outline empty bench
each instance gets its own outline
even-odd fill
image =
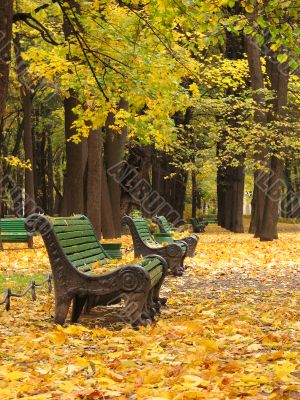
[[[29,235],[25,227],[25,218],[2,218],[0,221],[0,241],[3,243],[27,243],[29,248],[33,249],[33,239],[31,235]]]
[[[176,240],[172,239],[172,234],[175,230],[174,228],[170,226],[169,222],[167,220],[164,216],[155,216],[154,218],[153,216],[153,221],[157,224],[159,228],[161,233],[167,234],[173,241],[175,243],[181,242],[185,242],[186,243],[188,247],[187,254],[188,257],[192,257],[194,256],[196,247],[199,239],[197,235],[191,235],[178,240]]]
[[[205,229],[208,224],[208,222],[203,220],[202,218],[191,218],[190,221],[192,225],[194,233],[204,233],[205,231]]]
[[[123,317],[134,326],[146,325],[152,322],[155,315],[159,313],[162,303],[159,295],[161,286],[167,273],[167,265],[164,259],[155,255],[150,255],[142,261],[117,267],[112,271],[108,256],[98,240],[90,221],[83,215],[65,218],[48,218],[42,215],[36,214],[29,217],[26,221],[26,229],[32,234],[37,231],[41,232],[49,257],[53,275],[55,294],[55,323],[64,324],[71,304],[73,304],[71,318],[71,322],[76,322],[84,308],[89,311],[93,307],[120,303],[124,299]],[[100,274],[96,272],[99,265],[108,271]]]
[[[164,258],[167,262],[169,268],[173,275],[180,276],[184,273],[184,260],[187,254],[188,247],[187,244],[181,241],[163,246],[157,242],[151,234],[144,218],[140,217],[136,217],[124,216],[122,219],[122,224],[128,226],[132,237],[135,257],[146,256],[154,253]]]

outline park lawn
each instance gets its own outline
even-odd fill
[[[300,336],[300,235],[299,226],[281,225],[280,239],[274,242],[262,243],[247,234],[234,234],[228,233],[215,226],[208,226],[207,233],[200,235],[196,258],[185,261],[189,267],[183,278],[168,277],[163,292],[169,299],[168,305],[155,325],[135,331],[116,318],[114,310],[96,310],[80,319],[81,324],[67,325],[63,328],[52,324],[53,306],[53,295],[48,295],[45,289],[38,291],[38,300],[34,303],[28,299],[12,299],[11,311],[7,313],[2,305],[0,309],[0,398],[13,399],[183,399],[300,399],[300,360],[299,356]],[[7,244],[4,256],[0,253],[0,288],[9,278],[13,289],[17,290],[26,284],[25,278],[37,274],[39,279],[48,272],[49,267],[46,252],[38,241],[35,250],[31,251],[19,244],[17,252]],[[126,236],[122,238],[126,248],[130,239]],[[133,257],[132,252],[127,252],[126,259]],[[7,261],[8,271],[3,267]]]

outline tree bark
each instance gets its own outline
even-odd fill
[[[108,170],[119,164],[123,160],[127,135],[127,126],[122,127],[119,134],[109,127],[115,123],[114,114],[110,113],[107,119],[105,128],[106,132],[105,151],[104,155],[106,168]],[[107,174],[108,191],[113,213],[113,221],[116,238],[121,235],[121,190],[118,175],[110,176],[112,175]],[[128,103],[125,99],[121,99],[119,105],[119,109],[128,110]]]
[[[100,238],[102,229],[101,226],[101,214],[102,190],[101,186],[102,182],[103,156],[102,158],[102,134],[101,130],[91,132],[88,138],[88,156],[87,179],[87,215],[91,222],[99,238]]]
[[[199,194],[198,190],[196,176],[196,174],[193,170],[191,178],[192,180],[192,218],[194,218],[197,216],[197,212],[198,198]]]
[[[226,165],[224,162],[218,167],[217,176],[218,217],[218,222],[222,227],[235,233],[244,233],[243,222],[243,211],[244,189],[244,155],[237,156],[233,154],[239,161],[239,165],[236,167]],[[244,47],[243,38],[237,36],[229,32],[228,31],[227,35],[225,56],[233,60],[244,58]],[[222,153],[225,148],[228,132],[225,130],[221,139],[217,146],[217,156],[222,157]],[[238,115],[233,114],[227,119],[227,126],[234,128],[239,128]],[[238,13],[240,6],[237,4],[231,12]],[[227,91],[228,96],[233,94],[229,88]]]
[[[61,211],[62,215],[82,214],[85,213],[86,206],[85,197],[85,181],[84,183],[87,159],[87,140],[83,138],[80,143],[74,143],[71,139],[77,132],[73,125],[77,118],[77,115],[72,111],[78,104],[78,96],[75,90],[71,89],[69,91],[69,97],[64,100],[65,118],[66,153],[66,167],[64,179],[64,184],[63,197]],[[67,13],[69,17],[64,16],[63,27],[65,37],[67,41],[73,41],[74,28],[72,25],[72,19],[74,18]],[[72,0],[68,3],[75,9],[78,14],[80,14],[80,4]],[[76,57],[69,53],[67,57],[69,61],[76,61]]]
[[[251,37],[246,37],[246,49],[249,67],[251,82],[251,87],[254,92],[253,97],[257,106],[254,117],[256,123],[264,125],[267,123],[267,118],[265,110],[266,105],[265,96],[263,92],[264,87],[264,77],[261,62],[261,53],[258,45]],[[262,225],[265,200],[265,193],[264,186],[269,176],[261,169],[256,169],[254,173],[254,184],[251,219],[249,232],[255,234],[255,237],[259,237]],[[263,144],[259,143],[258,142],[256,150],[257,153],[255,161],[259,162],[267,168],[268,164],[266,166],[266,159],[268,151]]]
[[[0,5],[0,219],[3,214],[2,198],[3,194],[3,159],[2,161],[3,153],[3,136],[4,120],[3,120],[6,108],[8,94],[9,76],[11,56],[12,23],[13,17],[13,0],[1,0]],[[0,249],[2,249],[2,243],[0,239]]]
[[[36,211],[35,195],[34,178],[33,148],[32,133],[32,120],[31,122],[32,114],[32,96],[30,91],[24,88],[25,92],[23,96],[23,102],[24,124],[24,147],[25,157],[26,161],[30,161],[31,169],[25,169],[25,193],[26,197],[25,202],[25,215],[26,217],[30,215]]]
[[[74,143],[71,139],[72,136],[76,134],[76,130],[73,125],[77,118],[72,109],[78,104],[77,95],[74,91],[70,91],[70,98],[65,99],[64,103],[65,113],[65,123],[66,145],[66,168],[64,180],[64,185],[62,210],[62,215],[83,214],[85,211],[85,198],[84,194],[85,190],[84,180],[87,157],[87,141],[83,137],[80,143]]]
[[[106,239],[118,237],[116,236],[113,217],[113,212],[110,199],[107,181],[107,175],[104,168],[103,167],[102,174],[102,183],[101,206],[101,214],[102,230],[103,238],[108,238]]]
[[[48,187],[48,199],[47,197],[48,213],[49,215],[53,215],[54,211],[54,180],[53,159],[53,154],[52,141],[51,132],[47,132],[47,167]]]
[[[274,150],[271,160],[270,170],[266,195],[262,225],[260,235],[260,241],[271,241],[278,237],[277,230],[278,214],[279,210],[281,186],[284,166],[283,160],[279,158],[279,156]],[[275,92],[276,96],[273,102],[273,109],[270,113],[270,120],[282,120],[284,125],[285,109],[288,98],[288,86],[289,78],[288,69],[285,64],[279,64],[273,61],[270,57],[267,61],[267,71],[271,84],[271,89]],[[281,143],[282,137],[285,133],[285,128],[283,124],[275,140]]]

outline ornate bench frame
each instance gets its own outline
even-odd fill
[[[170,244],[166,246],[162,246],[157,243],[157,247],[153,247],[145,242],[141,236],[137,228],[133,219],[129,216],[124,216],[122,219],[122,226],[128,225],[132,237],[134,248],[134,253],[135,257],[146,256],[153,253],[158,255],[164,258],[167,263],[169,268],[174,276],[182,276],[185,269],[184,264],[184,260],[187,254],[187,250],[183,251],[180,245],[176,243]]]
[[[195,234],[183,238],[178,240],[174,239],[174,243],[180,242],[181,241],[186,243],[188,247],[187,256],[192,258],[195,254],[196,247],[199,239],[199,237]],[[162,220],[163,217],[165,220],[165,216],[155,216],[151,219],[159,226],[160,232],[168,234],[172,237],[170,228],[169,232],[166,228],[166,226]],[[166,220],[167,225],[169,221]]]

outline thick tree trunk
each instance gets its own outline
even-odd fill
[[[235,233],[244,233],[243,222],[243,208],[244,186],[244,171],[242,166],[236,167],[219,168],[218,175],[218,222],[220,226]]]
[[[102,158],[102,134],[101,130],[91,132],[88,138],[88,156],[87,179],[87,215],[100,239],[101,233],[101,214],[102,190],[101,186],[102,182],[103,156]]]
[[[253,97],[257,105],[257,107],[254,118],[256,123],[264,125],[267,123],[267,117],[265,111],[265,97],[262,91],[264,88],[264,77],[261,62],[261,53],[258,45],[252,38],[248,37],[246,39],[246,50],[248,59],[249,69],[251,80],[251,87],[254,92]],[[252,207],[251,220],[249,232],[254,233],[257,238],[260,233],[262,225],[264,205],[265,203],[265,192],[264,188],[266,181],[267,183],[268,175],[263,170],[257,169],[254,173],[254,185]],[[257,149],[256,162],[268,167],[266,164],[266,157],[268,152],[263,143],[257,143]]]
[[[66,145],[66,168],[64,180],[64,186],[62,210],[62,215],[83,214],[85,211],[85,198],[84,194],[85,190],[84,180],[87,157],[87,140],[83,138],[80,143],[74,143],[71,139],[72,136],[76,134],[76,129],[74,129],[73,124],[77,117],[72,110],[78,104],[77,95],[72,91],[69,98],[65,99],[64,103],[65,111],[65,123]]]
[[[217,178],[218,215],[218,223],[226,229],[236,233],[240,233],[244,232],[243,223],[243,211],[244,189],[244,172],[243,168],[244,162],[244,155],[238,157],[239,165],[238,167],[227,166],[224,162],[218,167]],[[229,32],[227,34],[225,55],[230,59],[235,60],[243,58],[244,47],[243,38],[237,36]],[[220,142],[217,146],[217,156],[222,157],[222,153],[227,140],[228,132],[225,130]],[[228,118],[227,123],[229,127],[235,128],[239,128],[238,118],[234,114]],[[238,12],[240,7],[237,3],[235,7],[232,11],[233,13]],[[232,95],[229,89],[226,95]]]
[[[280,195],[283,172],[284,164],[282,160],[277,157],[279,156],[275,153],[271,158],[270,170],[266,195],[266,199],[264,207],[263,221],[260,233],[260,239],[263,241],[270,241],[278,237],[277,231],[277,227],[280,199]],[[275,92],[276,96],[273,102],[273,109],[270,113],[270,121],[282,119],[283,123],[281,130],[278,134],[276,140],[280,143],[285,132],[284,122],[285,110],[288,98],[288,83],[289,79],[288,70],[285,66],[275,63],[273,59],[267,59],[267,71],[271,84],[271,89]]]
[[[144,147],[142,146],[138,146],[130,149],[127,161],[117,167],[117,169],[121,170],[121,174],[120,181],[122,190],[121,199],[121,216],[130,214],[133,210],[138,209],[143,211],[147,216],[152,215],[153,205],[150,199],[147,201],[147,194],[142,188],[150,188],[150,171],[152,162],[153,152],[149,146]],[[154,187],[152,191],[155,191]]]
[[[278,208],[280,200],[281,181],[283,170],[283,161],[276,157],[272,156],[271,161],[271,169],[268,182],[268,190],[266,196],[263,217],[262,226],[260,234],[260,241],[270,241],[278,237],[277,231],[278,213]]]
[[[123,160],[127,135],[127,126],[122,127],[119,134],[109,127],[114,124],[114,114],[110,113],[106,122],[106,131],[105,154],[104,154],[106,169],[108,170],[119,164]],[[121,189],[118,175],[111,176],[110,174],[107,174],[107,180],[110,200],[113,213],[113,219],[115,234],[118,238],[121,234]],[[128,110],[128,102],[122,98],[119,104],[119,109]]]
[[[64,179],[64,183],[63,198],[61,210],[62,215],[81,214],[85,212],[86,205],[85,198],[85,181],[84,183],[87,159],[87,140],[83,138],[80,143],[75,144],[71,139],[77,132],[73,125],[77,118],[77,114],[74,114],[73,110],[78,104],[78,96],[75,90],[69,90],[69,97],[64,100],[65,118],[66,152],[66,167]],[[63,28],[65,37],[67,41],[73,41],[74,28],[72,24],[73,15],[65,10],[68,15],[68,18],[64,18]],[[73,0],[68,1],[73,9],[80,14],[80,4]],[[77,59],[70,52],[67,57],[70,62]]]

